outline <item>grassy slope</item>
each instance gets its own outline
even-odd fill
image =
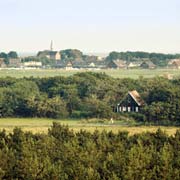
[[[12,132],[13,128],[15,127],[19,127],[23,129],[25,131],[31,131],[34,133],[47,133],[49,127],[51,127],[53,121],[59,122],[63,124],[67,125],[71,128],[76,131],[79,131],[80,129],[84,129],[89,131],[92,132],[97,129],[101,131],[101,130],[105,130],[109,131],[111,130],[116,133],[116,132],[121,131],[128,131],[130,135],[137,133],[147,132],[146,131],[154,132],[160,127],[158,126],[139,126],[137,127],[133,126],[129,126],[120,121],[113,124],[108,123],[110,122],[102,123],[96,123],[94,122],[88,123],[82,120],[62,120],[44,119],[36,118],[32,119],[28,118],[19,118],[21,119],[15,118],[3,118],[1,119],[0,120],[0,130],[4,129],[8,132]],[[161,126],[161,129],[166,131],[169,135],[173,135],[179,127],[165,127]]]
[[[136,79],[142,76],[146,78],[150,78],[156,76],[161,76],[165,75],[170,74],[174,76],[180,76],[180,70],[166,69],[145,70],[141,69],[134,69],[130,70],[122,69],[120,70],[95,70],[92,72],[104,72],[109,75],[116,78],[134,78]],[[11,70],[5,69],[1,69],[0,72],[0,77],[6,77],[8,76],[20,78],[21,77],[28,77],[32,76],[37,77],[51,77],[60,75],[63,76],[67,76],[72,75],[78,72],[86,72],[86,70],[73,70],[69,71],[57,69],[51,69],[47,70],[39,69],[35,70],[31,69],[27,70],[22,70],[24,69],[18,70],[13,69]]]

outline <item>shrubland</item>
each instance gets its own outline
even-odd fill
[[[179,124],[180,120],[180,79],[170,80],[162,77],[158,77],[146,79],[141,77],[135,80],[130,78],[118,79],[113,78],[103,73],[83,72],[85,73],[78,73],[74,75],[66,77],[58,76],[54,77],[38,78],[31,77],[17,78],[8,77],[4,78],[0,78],[0,117],[35,117],[58,118],[106,118],[108,119],[112,117],[115,119],[127,118],[131,119],[132,118],[142,122],[162,124],[161,123]],[[130,114],[121,114],[115,113],[116,106],[126,95],[130,90],[137,90],[141,96],[145,103],[145,104],[140,113]]]
[[[178,180],[180,176],[180,131],[177,131],[174,136],[169,136],[160,129],[155,133],[150,133],[150,132],[129,136],[127,131],[115,133],[104,131],[100,132],[97,130],[92,133],[82,130],[75,132],[66,126],[54,123],[52,127],[49,129],[48,134],[33,134],[29,132],[23,132],[20,128],[15,128],[12,133],[7,134],[4,130],[0,132],[0,179],[4,179],[8,180],[13,179],[51,179],[56,180],[75,179],[79,180],[90,179],[94,180],[107,179],[116,180],[120,179],[129,180],[135,180],[144,179],[148,180],[171,179]]]

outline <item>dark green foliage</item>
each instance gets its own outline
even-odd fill
[[[10,58],[17,59],[18,57],[18,56],[17,52],[13,51],[10,51],[8,54],[8,58]]]
[[[61,59],[66,60],[82,60],[83,54],[80,50],[74,49],[68,49],[60,51],[61,57]]]
[[[66,77],[56,76],[58,77],[40,78],[32,78],[34,77],[18,79],[8,77],[6,78],[0,78],[0,117],[6,117],[10,116],[19,117],[38,117],[61,118],[67,117],[82,118],[109,118],[114,117],[119,119],[118,116],[122,119],[123,117],[129,117],[142,122],[147,123],[152,122],[156,124],[180,124],[180,84],[178,79],[171,81],[164,78],[158,77],[150,79],[139,78],[138,80],[128,79],[130,78],[122,79],[115,79],[110,77],[103,73],[85,72],[87,73],[78,73],[72,76]],[[135,113],[119,114],[115,113],[116,107],[117,104],[122,101],[130,90],[137,90],[146,104],[141,109],[141,113]]]
[[[2,58],[7,59],[8,57],[8,55],[6,53],[2,52],[0,54],[0,58]]]
[[[17,59],[18,57],[18,56],[17,52],[13,51],[8,52],[10,53],[1,52],[0,54],[0,58],[3,58],[4,59],[4,63],[8,65],[9,63],[9,59]]]
[[[93,134],[83,130],[75,133],[66,126],[54,123],[48,134],[33,134],[29,132],[24,132],[16,127],[12,133],[8,134],[4,131],[0,131],[0,179],[4,179],[8,180],[15,179],[20,179],[24,180],[31,179],[41,179],[66,180],[70,179],[83,180],[94,180],[109,179],[116,180],[120,179],[131,180],[147,179],[145,180],[173,179],[178,180],[180,176],[180,131],[176,132],[175,136],[168,136],[166,133],[159,129],[156,133],[146,133],[129,136],[127,132],[121,132],[117,133],[102,131],[103,132],[95,131]]]

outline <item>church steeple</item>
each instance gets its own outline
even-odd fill
[[[50,50],[53,51],[53,41],[51,39]]]

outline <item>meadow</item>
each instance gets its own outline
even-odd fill
[[[102,130],[110,131],[114,131],[112,132],[116,133],[119,131],[128,131],[130,135],[138,134],[144,132],[156,132],[159,127],[169,135],[174,135],[176,132],[176,130],[180,129],[180,127],[176,127],[156,126],[138,126],[135,124],[131,124],[127,122],[121,121],[116,121],[112,124],[108,121],[103,122],[102,120],[88,120],[90,121],[84,120],[74,120],[70,119],[60,120],[49,119],[41,118],[1,118],[0,121],[0,130],[1,130],[5,129],[8,133],[12,132],[15,127],[19,127],[20,128],[24,131],[30,131],[34,133],[47,133],[49,128],[51,127],[53,122],[57,122],[62,124],[64,125],[68,125],[69,128],[74,130],[75,131],[80,131],[81,129],[86,130],[90,132],[94,132],[95,130],[104,131]]]
[[[166,76],[175,77],[180,77],[180,70],[176,69],[152,69],[154,70],[148,69],[116,69],[106,69],[102,70],[91,70],[92,71],[94,72],[105,73],[110,76],[116,78],[131,78],[136,79],[140,77],[149,78],[151,78],[157,76],[161,76],[168,77]],[[37,77],[45,77],[64,76],[69,76],[75,74],[79,72],[84,72],[91,71],[89,70],[72,70],[54,69],[0,69],[0,77],[8,77],[6,76],[19,78],[26,77],[32,77],[30,76]]]

